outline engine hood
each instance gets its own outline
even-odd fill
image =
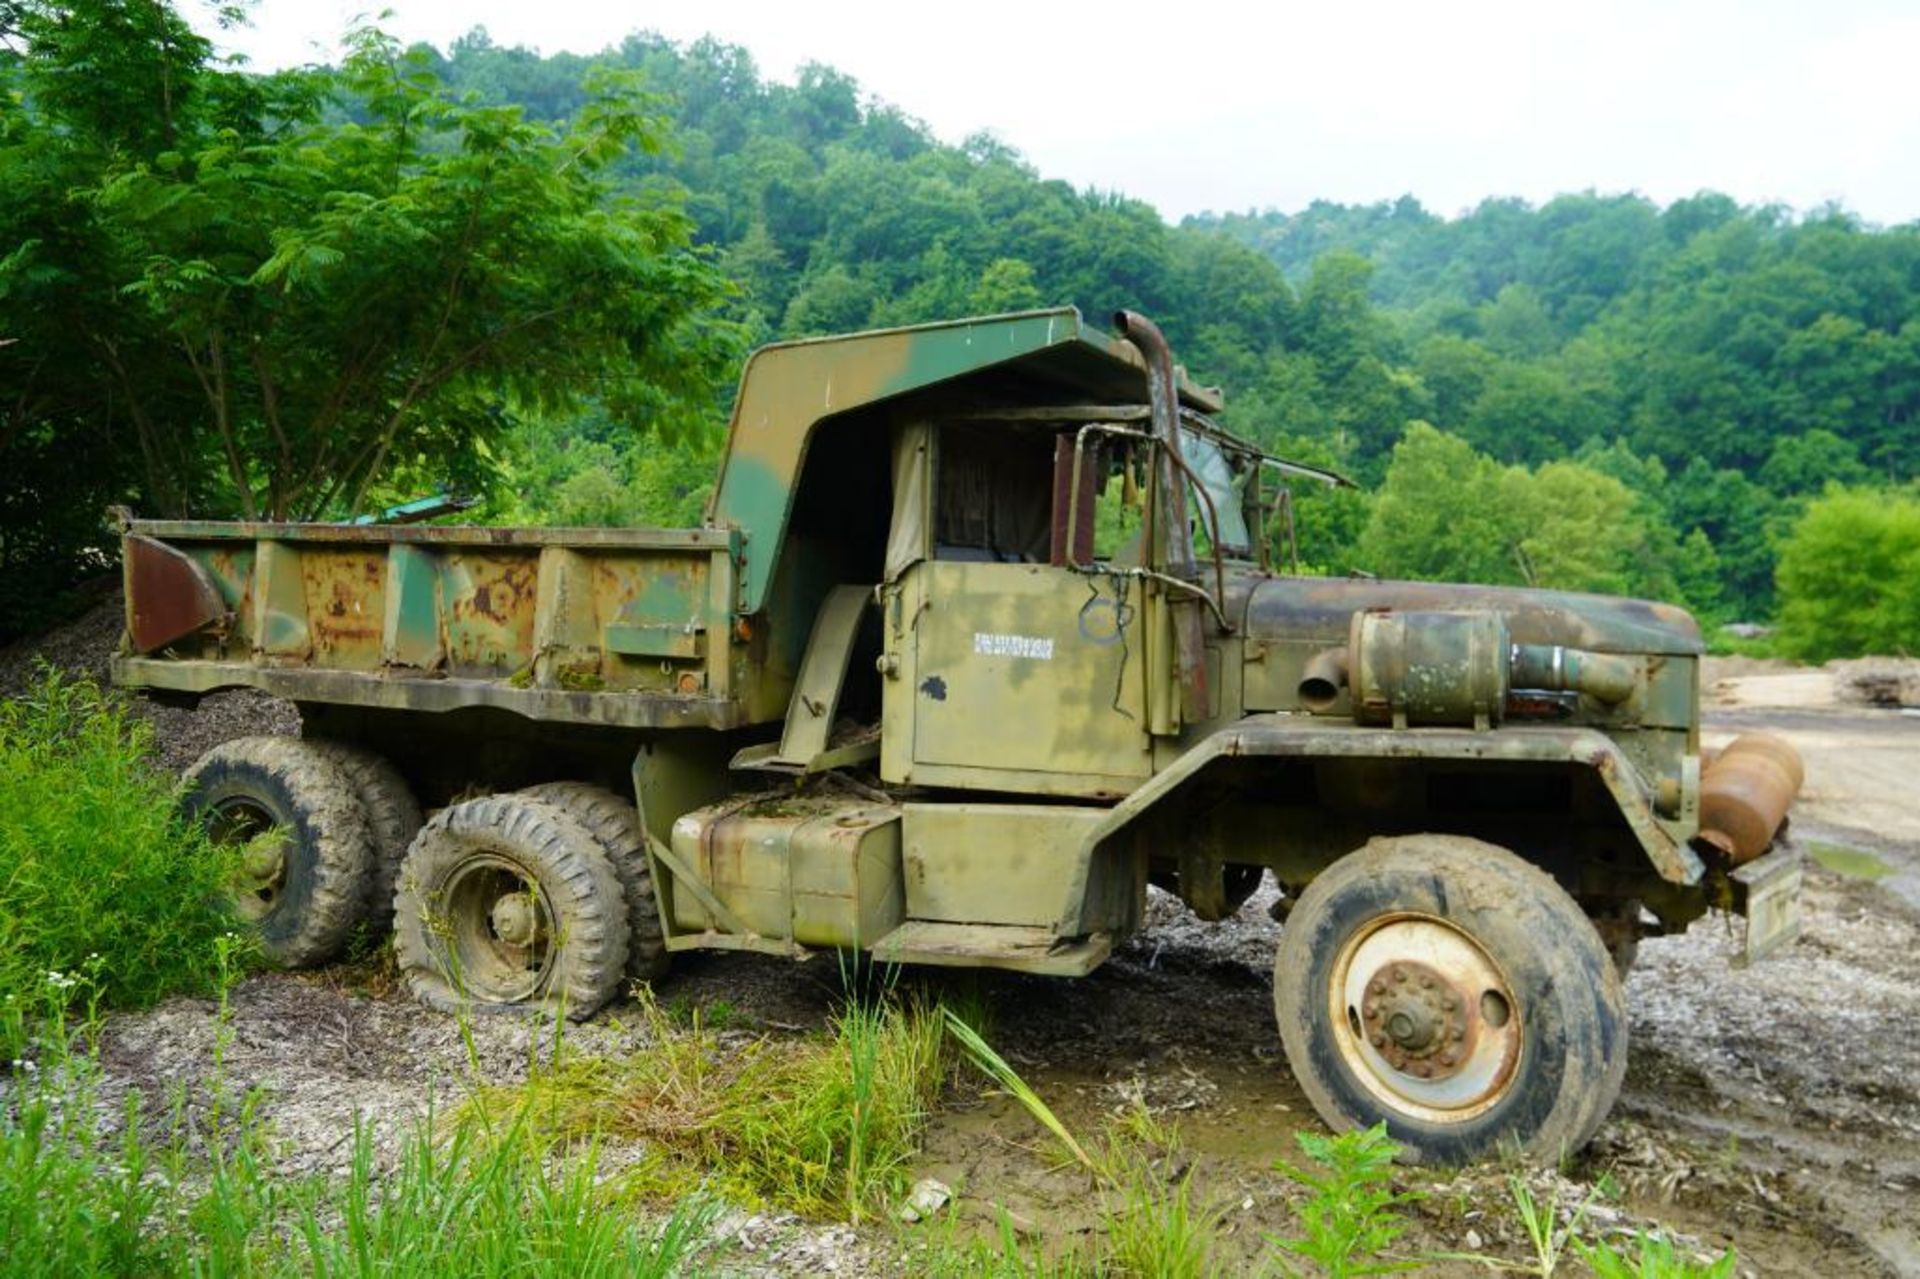
[[[1705,650],[1698,625],[1688,611],[1673,605],[1619,597],[1523,588],[1366,579],[1266,578],[1250,581],[1245,595],[1244,634],[1250,640],[1338,645],[1346,642],[1352,614],[1365,610],[1486,610],[1503,614],[1513,643],[1564,646],[1598,652],[1630,654],[1697,655]]]

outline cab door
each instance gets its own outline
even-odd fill
[[[1152,771],[1145,707],[1146,673],[1137,582],[1123,574],[1071,568],[1061,539],[1067,513],[1057,508],[1065,488],[1056,473],[1072,459],[1057,433],[984,424],[948,425],[928,435],[929,484],[920,500],[926,555],[882,589],[887,637],[883,771],[891,781],[1092,797],[1126,794]],[[1090,531],[1091,511],[1080,522]]]

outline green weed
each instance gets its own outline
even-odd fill
[[[1218,1271],[1210,1256],[1222,1211],[1197,1202],[1191,1164],[1175,1172],[1179,1142],[1177,1130],[1156,1117],[1141,1103],[1110,1120],[1098,1152],[1089,1151],[1011,1065],[969,1024],[949,1010],[944,1012],[948,1033],[961,1043],[973,1063],[1020,1103],[1096,1181],[1105,1246],[1097,1264],[1098,1273],[1141,1276],[1153,1279],[1201,1279]]]
[[[1333,1136],[1304,1132],[1295,1135],[1303,1152],[1323,1171],[1307,1171],[1282,1161],[1275,1169],[1314,1192],[1300,1210],[1301,1237],[1269,1237],[1269,1241],[1285,1252],[1314,1264],[1331,1279],[1401,1272],[1417,1268],[1414,1262],[1384,1256],[1406,1228],[1398,1208],[1417,1196],[1392,1188],[1392,1164],[1400,1149],[1382,1124]]]
[[[975,1065],[1008,1092],[1054,1136],[1074,1159],[1092,1172],[1101,1172],[1100,1165],[1074,1137],[1053,1111],[1026,1083],[1008,1062],[996,1052],[974,1028],[951,1011],[943,1009],[942,1014],[948,1033],[959,1042]]]
[[[1054,1255],[1019,1234],[1009,1213],[1000,1212],[995,1230],[990,1236],[959,1238],[955,1221],[949,1217],[941,1232],[925,1237],[909,1257],[912,1272],[933,1279],[1089,1279],[1102,1271],[1074,1247]]]
[[[20,1056],[29,1033],[24,996],[93,964],[99,979],[87,989],[105,1007],[142,1006],[179,990],[207,991],[214,980],[215,945],[232,926],[224,894],[228,863],[179,812],[172,783],[152,762],[150,728],[130,716],[124,703],[85,679],[71,679],[48,669],[26,694],[0,704],[0,989],[11,993],[0,1019],[0,1048],[8,1058]]]
[[[397,1170],[382,1179],[374,1170],[372,1141],[365,1127],[357,1129],[351,1175],[339,1192],[302,1203],[295,1234],[304,1255],[299,1272],[327,1276],[376,1276],[396,1271],[429,1275],[504,1276],[534,1273],[648,1277],[680,1274],[703,1243],[718,1207],[700,1195],[684,1200],[653,1230],[629,1214],[612,1210],[593,1149],[554,1168],[513,1143],[482,1141],[473,1127],[457,1124],[446,1141],[425,1127],[410,1137]]]
[[[915,1005],[894,1002],[845,1005],[826,1035],[795,1039],[764,1039],[736,1048],[725,1048],[702,1022],[677,1031],[669,1014],[643,996],[642,1009],[654,1046],[626,1059],[579,1058],[541,1068],[522,1086],[481,1091],[470,1104],[478,1113],[527,1114],[524,1138],[539,1149],[606,1136],[645,1141],[648,1155],[628,1176],[642,1193],[676,1197],[704,1184],[729,1197],[818,1217],[844,1216],[855,1220],[897,1188],[948,1070],[938,1016]]]
[[[1731,1248],[1712,1261],[1701,1265],[1677,1253],[1670,1242],[1657,1234],[1636,1234],[1631,1255],[1606,1240],[1590,1241],[1583,1234],[1593,1202],[1615,1192],[1611,1179],[1603,1177],[1563,1222],[1556,1222],[1554,1204],[1538,1202],[1525,1182],[1513,1175],[1506,1179],[1516,1215],[1534,1255],[1530,1260],[1518,1262],[1476,1253],[1444,1253],[1434,1259],[1470,1262],[1493,1270],[1528,1274],[1550,1279],[1570,1257],[1578,1257],[1598,1279],[1730,1279],[1738,1260]]]
[[[1678,1253],[1670,1241],[1661,1236],[1642,1232],[1635,1235],[1632,1253],[1623,1252],[1608,1242],[1591,1243],[1575,1238],[1573,1249],[1598,1279],[1732,1279],[1738,1264],[1736,1254],[1730,1247],[1710,1262],[1700,1263]]]
[[[61,985],[48,991],[35,1051],[10,1080],[10,1105],[0,1106],[0,1272],[9,1276],[136,1275],[380,1276],[405,1275],[517,1276],[529,1273],[660,1276],[689,1273],[704,1244],[716,1207],[702,1195],[683,1199],[663,1222],[649,1222],[622,1210],[601,1178],[593,1148],[553,1164],[531,1155],[523,1143],[488,1139],[469,1125],[440,1132],[429,1122],[407,1140],[397,1169],[377,1173],[371,1133],[357,1127],[351,1168],[344,1179],[280,1176],[272,1166],[270,1137],[251,1098],[230,1099],[216,1075],[210,1102],[196,1111],[177,1099],[170,1122],[155,1126],[136,1095],[128,1097],[118,1125],[103,1125],[97,1106],[100,1072],[90,1039],[70,1032],[64,1013],[73,991]]]

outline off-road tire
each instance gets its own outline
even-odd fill
[[[441,810],[418,832],[402,868],[393,907],[397,962],[411,991],[425,1004],[444,1011],[511,1012],[562,1012],[573,1020],[585,1020],[620,991],[627,944],[626,903],[619,880],[593,832],[561,808],[529,795],[505,794],[469,800]],[[497,906],[509,892],[530,890],[545,926],[544,939],[527,944],[524,959],[498,927]]]
[[[1626,1065],[1628,1032],[1622,981],[1613,957],[1576,903],[1550,876],[1510,852],[1468,837],[1422,835],[1374,839],[1312,880],[1288,916],[1276,953],[1274,999],[1281,1037],[1291,1068],[1321,1117],[1338,1131],[1384,1123],[1408,1161],[1456,1165],[1514,1149],[1531,1158],[1557,1161],[1587,1143],[1618,1095]],[[1508,1017],[1474,1023],[1470,1046],[1482,1035],[1517,1034],[1517,1055],[1503,1082],[1487,1085],[1476,1113],[1468,1106],[1454,1112],[1381,1096],[1397,1086],[1428,1086],[1370,1059],[1362,1040],[1373,1034],[1353,1009],[1342,956],[1357,958],[1371,936],[1394,937],[1389,928],[1428,929],[1428,936],[1460,935],[1497,969],[1512,1000]],[[1370,961],[1351,968],[1363,981]]]
[[[276,889],[236,889],[236,898],[249,891],[261,949],[272,961],[290,968],[317,966],[337,956],[366,914],[374,858],[373,838],[351,782],[330,756],[298,738],[257,735],[230,741],[205,753],[186,774],[186,811],[216,834],[243,825],[284,831],[283,869]]]
[[[570,813],[595,835],[620,881],[627,904],[628,941],[627,978],[637,982],[651,982],[665,975],[670,963],[642,825],[636,806],[609,789],[584,782],[562,781],[528,788],[524,793],[548,801]]]
[[[335,765],[348,780],[362,807],[372,838],[374,860],[369,882],[367,921],[379,935],[391,929],[392,906],[400,868],[413,839],[424,824],[423,814],[408,782],[389,760],[367,749],[326,739],[304,739]]]

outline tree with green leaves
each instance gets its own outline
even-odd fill
[[[1835,487],[1810,503],[1780,547],[1778,642],[1784,653],[1810,661],[1867,654],[1920,654],[1920,494],[1911,489],[1900,491]]]
[[[658,152],[668,136],[660,105],[624,73],[590,74],[565,125],[533,123],[519,107],[461,102],[433,76],[424,57],[370,28],[353,33],[341,68],[258,77],[223,68],[171,5],[155,0],[27,0],[10,6],[0,160],[0,286],[11,343],[0,348],[0,460],[28,489],[57,492],[66,505],[86,497],[58,473],[65,459],[103,452],[119,460],[94,495],[130,498],[149,511],[282,519],[338,516],[434,485],[481,486],[517,415],[563,415],[594,404],[635,427],[683,433],[714,416],[741,344],[717,310],[730,288],[709,255],[693,248],[693,224],[670,197],[614,196],[608,170],[629,152]],[[81,569],[87,547],[67,545],[65,572]],[[20,532],[6,529],[9,560]]]

